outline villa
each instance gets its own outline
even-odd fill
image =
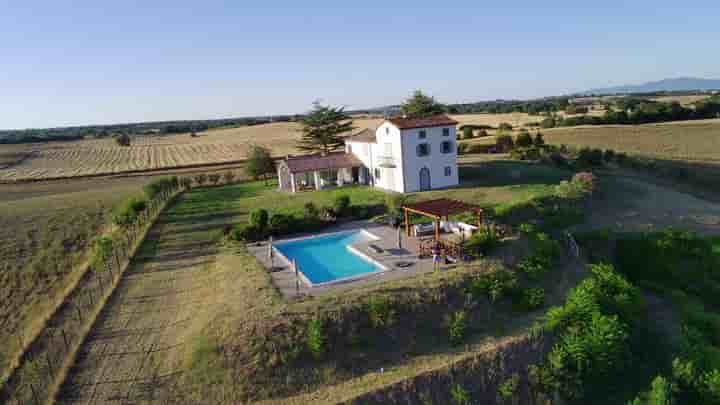
[[[388,118],[374,131],[366,129],[346,139],[344,151],[321,154],[298,156],[289,156],[278,164],[277,171],[280,190],[294,192],[309,190],[317,190],[349,184],[365,184],[386,190],[404,193],[452,187],[458,184],[456,129],[457,122],[444,114],[421,118],[408,118],[402,117]]]

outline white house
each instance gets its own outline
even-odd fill
[[[319,189],[346,184],[367,184],[384,189],[404,193],[451,187],[458,184],[456,129],[457,122],[445,115],[437,115],[424,118],[388,118],[375,131],[365,130],[346,139],[344,152],[335,152],[323,155],[290,156],[278,164],[279,189],[293,192],[309,189]]]

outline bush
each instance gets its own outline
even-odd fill
[[[465,126],[462,131],[463,136],[461,137],[464,139],[471,139],[474,137],[473,132],[473,128],[468,126]]]
[[[545,128],[546,129],[550,128],[554,128],[557,124],[555,119],[551,117],[547,117],[549,118],[545,118],[540,124],[541,128]]]
[[[568,165],[567,159],[562,154],[557,152],[552,152],[549,156],[550,161],[556,166],[562,168],[566,168]]]
[[[454,384],[450,391],[450,395],[455,405],[471,405],[471,400],[469,392],[459,384]]]
[[[614,150],[610,149],[606,149],[603,156],[603,160],[606,162],[610,162],[614,161],[615,155],[615,154]]]
[[[243,226],[240,226],[233,228],[229,235],[229,238],[236,241],[245,242],[253,242],[263,240],[267,234],[267,229],[261,229],[256,226],[252,225],[247,225]]]
[[[533,280],[539,280],[549,271],[551,264],[547,259],[538,255],[534,255],[524,259],[517,265],[518,271],[526,275]]]
[[[273,235],[282,235],[294,232],[297,224],[293,216],[284,214],[273,214],[269,221],[269,225],[270,231]]]
[[[560,185],[556,186],[555,191],[555,195],[561,198],[570,199],[577,199],[593,192],[595,188],[596,177],[592,173],[586,172],[581,172],[574,175],[571,181],[562,181]]]
[[[326,340],[323,322],[319,318],[309,320],[306,332],[307,333],[306,342],[308,349],[314,358],[321,358],[325,350]]]
[[[143,187],[143,190],[148,199],[152,199],[156,197],[159,193],[170,191],[175,189],[179,186],[180,182],[176,176],[166,177],[154,180]]]
[[[113,222],[117,225],[126,226],[131,224],[136,220],[140,213],[146,209],[147,205],[147,200],[140,197],[133,197],[123,202],[115,211],[113,215]]]
[[[537,133],[534,139],[533,140],[533,144],[534,146],[539,148],[545,146],[545,143],[544,138],[542,133],[538,132]]]
[[[489,254],[495,248],[500,245],[500,235],[494,227],[487,226],[489,227],[482,227],[465,242],[463,248],[466,253],[474,257],[484,256]]]
[[[344,216],[348,214],[351,203],[350,197],[347,195],[338,195],[334,201],[333,208],[338,216]]]
[[[457,153],[459,154],[463,154],[468,153],[468,146],[470,146],[466,143],[458,143],[457,146]]]
[[[470,293],[475,297],[479,297],[483,295],[487,296],[493,303],[498,301],[502,298],[511,294],[516,291],[518,284],[518,280],[514,273],[503,269],[488,273],[482,274],[472,281],[470,288]]]
[[[585,166],[601,166],[603,163],[603,154],[602,150],[598,149],[582,148],[579,152],[577,161],[580,165]]]
[[[496,137],[496,147],[499,152],[507,152],[513,149],[514,143],[512,136],[507,134],[503,134]]]
[[[131,145],[131,139],[129,135],[127,134],[121,134],[115,138],[116,144],[120,146],[127,147]]]
[[[545,293],[544,289],[538,287],[536,288],[530,288],[522,290],[520,294],[519,301],[519,305],[522,310],[529,311],[535,310],[543,306],[545,298]]]
[[[535,225],[530,223],[521,223],[518,227],[518,231],[523,234],[527,235],[531,235],[535,233],[537,231]]]
[[[485,137],[489,136],[488,131],[484,129],[480,129],[477,134],[476,136],[479,137]]]
[[[513,399],[516,394],[518,390],[520,379],[519,374],[515,373],[499,385],[498,390],[499,403],[503,401],[508,402]]]
[[[531,135],[526,131],[520,133],[517,137],[515,141],[515,145],[518,147],[522,147],[524,148],[532,146],[533,142]]]
[[[267,210],[260,208],[262,209],[256,209],[251,212],[249,216],[249,225],[255,229],[263,231],[267,229],[268,225],[269,215]]]
[[[465,337],[467,326],[467,316],[465,311],[456,311],[450,315],[448,326],[449,339],[451,344],[456,346],[462,343]]]
[[[307,221],[314,222],[319,220],[320,212],[316,205],[312,202],[307,202],[304,206],[304,217]]]
[[[369,299],[367,310],[371,325],[375,328],[379,328],[391,326],[395,320],[395,312],[390,301],[386,298],[382,297],[374,297],[374,296]]]
[[[511,124],[503,122],[498,125],[498,130],[503,131],[512,131],[513,127]]]

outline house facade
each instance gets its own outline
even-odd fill
[[[278,174],[280,189],[293,192],[309,189],[319,189],[346,184],[366,184],[386,190],[404,193],[451,187],[458,184],[456,127],[458,123],[444,114],[423,118],[388,118],[375,130],[365,130],[346,139],[344,152],[337,152],[324,155],[310,155],[289,157],[278,164]]]

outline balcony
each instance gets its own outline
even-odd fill
[[[396,167],[395,160],[392,156],[384,156],[380,155],[382,156],[377,156],[377,164],[379,167],[388,168],[394,168]]]

